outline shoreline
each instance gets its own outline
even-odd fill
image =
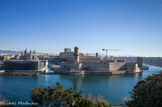
[[[138,72],[113,72],[115,73],[109,72],[99,72],[85,71],[87,72],[82,73],[84,72],[59,72],[45,73],[37,73],[27,72],[29,73],[26,72],[22,73],[24,72],[19,73],[21,72],[0,72],[0,75],[4,75],[15,76],[33,76],[48,75],[58,75],[56,74],[65,75],[90,75],[101,76],[116,75],[123,75],[132,74],[141,73],[144,71]]]
[[[68,75],[94,75],[98,76],[96,75],[101,76],[114,75],[119,75],[132,74],[141,73],[144,71],[136,72],[123,71],[119,72],[121,71],[113,72],[95,72],[91,71],[87,71],[83,73],[79,72],[55,72],[51,74],[55,74]]]
[[[2,73],[1,71],[0,75],[7,75],[20,76],[39,76],[41,74],[39,73],[33,73],[29,72],[31,73],[26,73],[14,72],[10,73],[12,72],[8,73],[4,72]]]

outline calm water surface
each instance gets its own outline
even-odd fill
[[[74,92],[81,90],[86,97],[90,92],[93,96],[97,96],[99,95],[104,96],[104,98],[108,100],[110,103],[115,104],[123,104],[126,100],[130,98],[130,94],[127,92],[130,92],[139,80],[141,80],[145,78],[150,75],[159,73],[159,72],[162,68],[158,67],[150,66],[150,69],[142,73],[125,75],[121,75],[101,76],[82,76],[62,75],[42,75],[37,77],[31,76],[33,77],[27,76],[0,76],[0,92],[2,96],[3,96],[10,101],[29,101],[31,100],[30,95],[31,97],[30,91],[36,86],[41,87],[54,86],[57,81],[58,81],[66,88],[72,87],[74,90]]]

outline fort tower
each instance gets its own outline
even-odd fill
[[[74,49],[74,63],[78,63],[79,61],[79,49],[80,48],[76,47]]]

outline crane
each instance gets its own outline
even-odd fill
[[[122,50],[110,49],[102,49],[102,51],[106,51],[106,59],[108,55],[107,56],[108,52],[109,51],[122,51]]]

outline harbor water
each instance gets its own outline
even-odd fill
[[[81,90],[84,95],[84,96],[88,96],[89,93],[96,97],[100,95],[104,97],[109,103],[116,104],[122,104],[130,98],[130,94],[129,93],[137,83],[139,81],[145,78],[150,75],[160,73],[161,67],[149,66],[151,68],[141,73],[134,74],[120,75],[100,76],[90,76],[82,75],[78,76],[70,75],[50,75],[30,76],[7,76],[1,75],[0,78],[0,97],[2,97],[8,100],[9,101],[31,101],[31,90],[36,86],[41,87],[54,86],[57,81],[61,83],[61,85],[63,85],[65,89],[71,87],[73,88],[74,92],[77,92]]]

